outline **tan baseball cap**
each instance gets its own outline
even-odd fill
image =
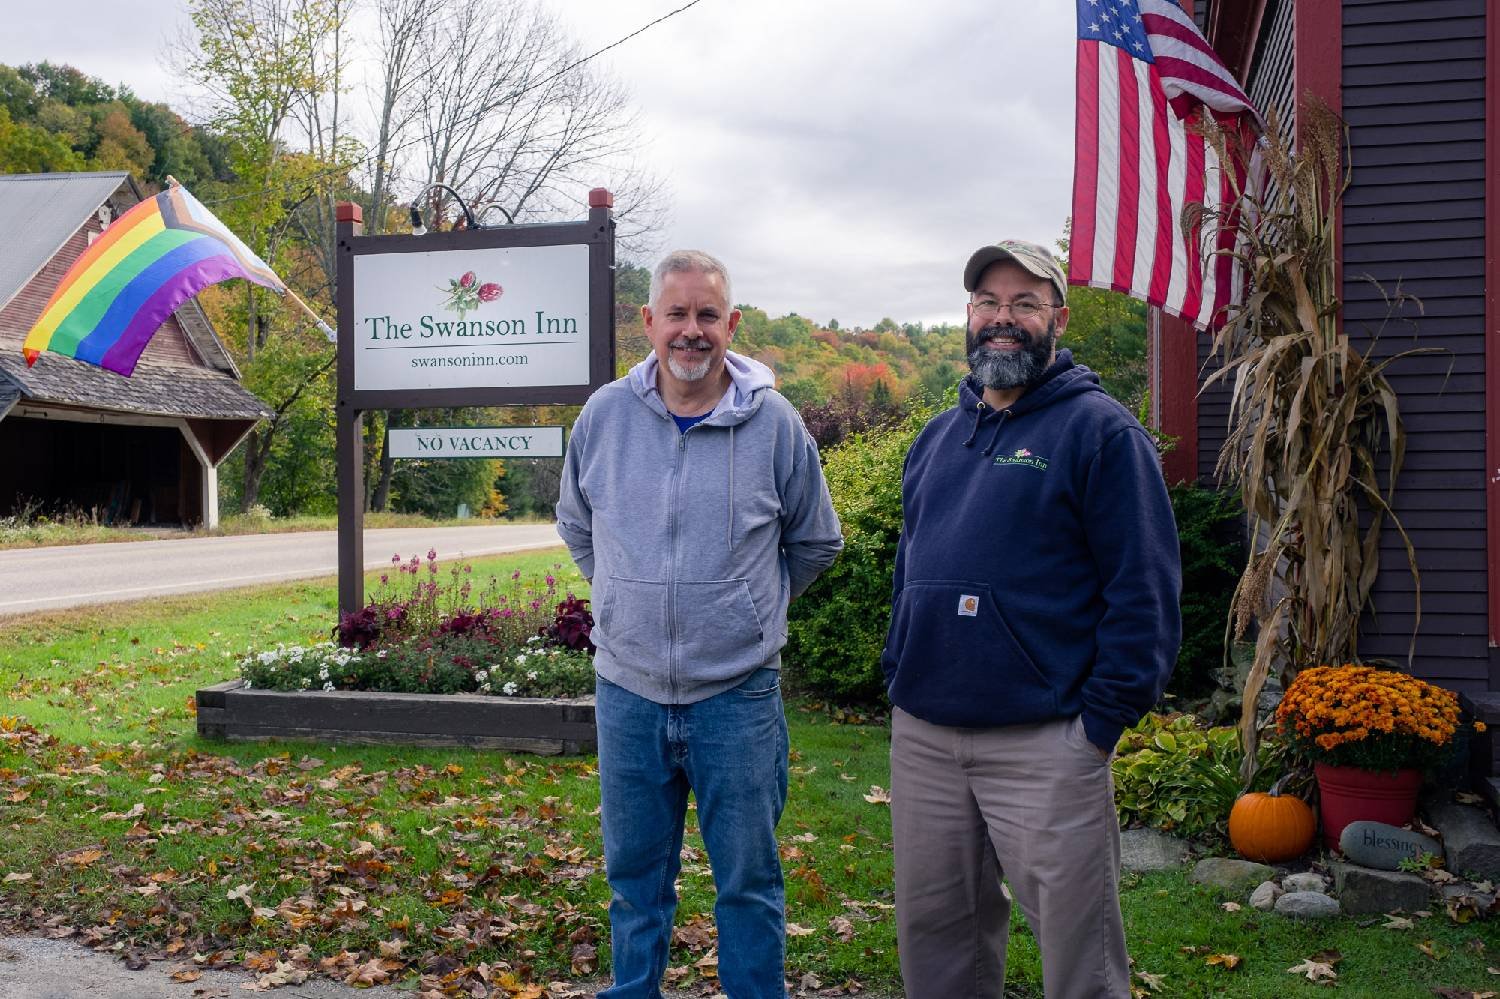
[[[994,263],[1005,260],[1013,261],[1029,273],[1051,283],[1056,290],[1060,301],[1066,303],[1067,280],[1061,268],[1051,253],[1041,245],[1021,240],[1003,240],[998,243],[980,248],[970,256],[964,272],[964,286],[966,291],[973,292],[985,270]]]

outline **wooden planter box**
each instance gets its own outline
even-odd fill
[[[295,739],[337,744],[450,746],[530,752],[545,755],[593,753],[598,750],[593,698],[563,699],[506,698],[471,694],[435,695],[349,691],[311,691],[301,692],[246,689],[242,680],[231,680],[196,691],[197,729],[200,737],[232,741]]]

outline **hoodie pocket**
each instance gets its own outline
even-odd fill
[[[676,583],[676,596],[673,609],[674,637],[677,649],[676,666],[684,675],[711,681],[740,675],[761,664],[765,658],[765,633],[752,599],[747,581],[743,579],[702,581],[680,581]]]
[[[895,607],[884,660],[891,696],[897,703],[923,706],[918,715],[940,724],[961,725],[1019,724],[1054,717],[1059,713],[1056,693],[1051,683],[1014,636],[987,584],[968,582],[913,582],[905,584]]]
[[[667,624],[667,584],[626,578],[608,577],[591,637],[597,646],[621,663],[645,668],[665,664],[668,637]]]

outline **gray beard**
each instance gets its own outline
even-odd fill
[[[967,358],[973,377],[984,387],[997,389],[1028,388],[1038,383],[1050,364],[1055,343],[1055,323],[1050,323],[1044,334],[1034,336],[1015,326],[988,326],[970,337],[970,351]],[[1001,352],[984,346],[985,341],[1002,333],[1018,337],[1021,342],[1020,350]]]
[[[690,365],[686,365],[678,361],[668,350],[667,366],[672,375],[679,380],[688,382],[700,380],[708,374],[711,363],[707,355],[701,363]],[[675,344],[671,346],[686,345],[684,344]]]

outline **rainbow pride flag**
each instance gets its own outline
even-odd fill
[[[125,212],[78,258],[60,282],[22,346],[29,367],[45,349],[130,376],[149,339],[178,306],[205,287],[232,278],[243,278],[285,295],[286,286],[266,264],[185,189],[175,185]]]

